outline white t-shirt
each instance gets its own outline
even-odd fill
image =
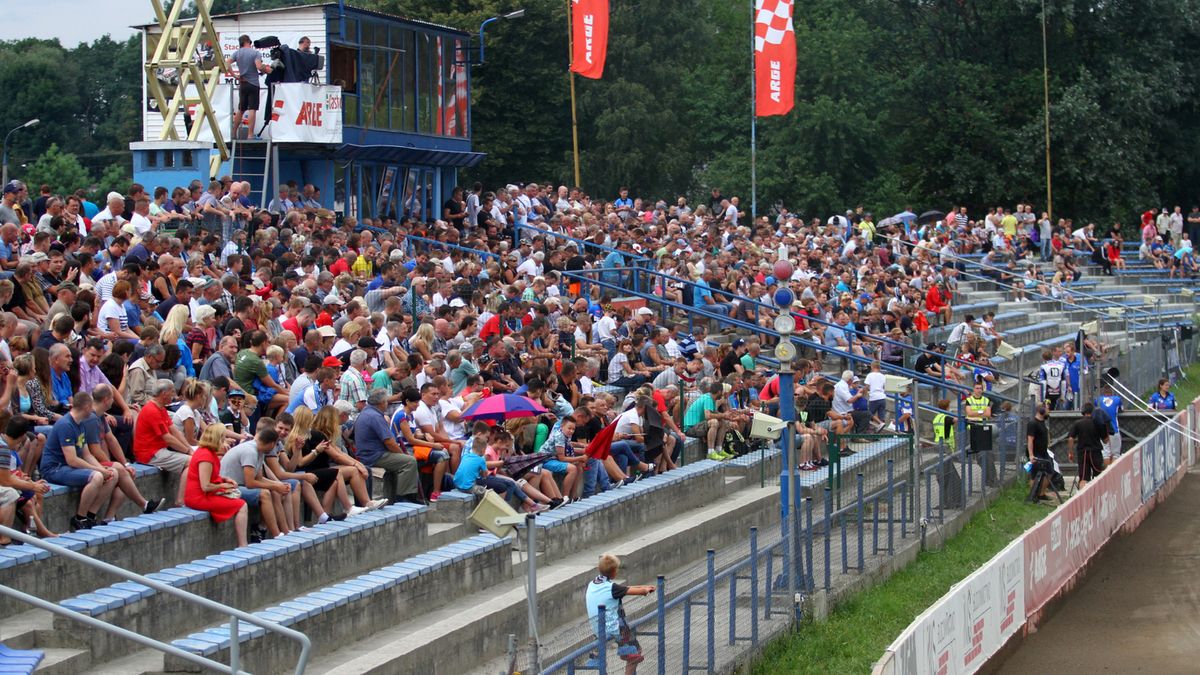
[[[191,419],[194,421],[194,433],[198,441],[198,439],[204,427],[204,421],[199,411],[195,411],[186,402],[175,411],[172,416],[173,426],[181,432],[184,432],[184,424],[186,420]]]
[[[152,224],[150,220],[144,216],[134,213],[130,221],[134,228],[138,236],[143,237],[152,229]]]
[[[609,315],[603,315],[594,325],[598,339],[603,340],[612,339],[616,329],[616,321]]]
[[[128,317],[124,307],[111,297],[104,302],[99,312],[99,320],[100,328],[104,331],[109,331],[109,326],[108,319],[113,318],[118,319],[120,328],[123,330],[128,328]]]
[[[850,414],[853,405],[849,400],[851,396],[849,384],[843,380],[839,380],[834,388],[834,395],[832,403],[832,411],[840,415]]]
[[[529,277],[534,277],[542,275],[542,268],[534,258],[531,256],[525,259],[517,268],[517,274]]]
[[[441,413],[440,408],[436,411],[422,401],[412,415],[413,421],[417,427],[432,426],[436,431],[441,418]]]
[[[881,372],[871,372],[863,379],[868,388],[870,401],[885,400],[887,396],[885,388],[886,376]]]
[[[461,418],[458,422],[451,421],[448,417],[449,413],[454,412],[460,413],[463,411],[464,401],[462,397],[454,397],[447,399],[443,399],[439,401],[439,406],[445,432],[453,439],[467,439],[466,424]]]
[[[643,425],[643,421],[636,411],[636,408],[631,408],[617,417],[615,431],[617,433],[626,434],[633,433],[633,425],[637,425],[640,429]]]

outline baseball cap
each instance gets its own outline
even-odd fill
[[[368,336],[363,336],[358,340],[357,345],[360,348],[366,349],[371,348],[378,348],[378,344],[374,337]]]
[[[246,396],[245,392],[239,389],[233,389],[231,388],[228,392],[227,396],[232,397],[236,397],[243,398]]]
[[[333,356],[329,356],[322,360],[322,367],[338,368],[342,367],[343,364],[341,360]]]
[[[637,310],[637,315],[651,316],[655,313],[650,308],[646,307],[642,307]]]
[[[35,264],[43,262],[47,262],[49,258],[46,253],[38,251],[31,255],[31,262]]]
[[[331,338],[337,336],[335,329],[331,326],[320,326],[317,330],[319,335],[323,338]]]
[[[335,293],[328,293],[322,302],[322,304],[326,306],[333,305],[339,305],[343,304],[339,296]]]
[[[58,290],[68,290],[74,292],[79,292],[79,287],[75,283],[68,281],[64,281],[58,285]]]
[[[745,345],[745,340],[741,338],[737,338],[732,342],[731,346],[736,349],[741,346]]]
[[[3,194],[12,193],[16,193],[20,191],[20,185],[17,181],[13,180],[5,184],[3,190]]]

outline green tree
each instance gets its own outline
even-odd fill
[[[37,186],[44,184],[49,185],[54,194],[65,195],[81,188],[90,188],[92,180],[87,171],[74,154],[61,152],[57,144],[52,143],[48,149],[27,167],[23,179],[31,186],[31,191],[35,191]]]

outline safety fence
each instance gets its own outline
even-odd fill
[[[978,672],[1014,635],[1037,624],[1047,603],[1066,591],[1086,569],[1089,561],[1118,531],[1135,529],[1157,502],[1169,495],[1182,476],[1181,469],[1195,462],[1196,438],[1200,438],[1200,398],[1120,457],[1060,507],[952,589],[901,633],[876,665],[874,672],[879,675],[905,675],[935,672],[949,674]]]
[[[786,460],[780,477],[783,511],[777,526],[750,528],[742,544],[706,552],[703,562],[655,579],[656,593],[643,597],[626,596],[622,604],[630,632],[625,635],[598,635],[584,618],[541,641],[538,656],[514,649],[505,672],[530,672],[534,663],[543,663],[542,673],[608,672],[625,666],[616,644],[638,640],[646,669],[655,672],[720,671],[800,619],[809,597],[834,592],[883,566],[902,549],[924,541],[926,528],[944,523],[968,506],[993,496],[1018,474],[1016,435],[995,424],[992,445],[975,453],[966,440],[959,440],[949,449],[943,443],[919,445],[911,436],[885,434],[832,437],[830,448],[839,448],[846,442],[853,451],[848,457],[836,457],[840,471],[788,472]]]

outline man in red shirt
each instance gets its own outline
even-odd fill
[[[352,250],[347,250],[342,257],[335,261],[329,268],[329,272],[336,277],[341,273],[351,274],[351,269],[353,264],[357,258],[357,253]]]
[[[188,467],[192,450],[180,433],[173,426],[170,413],[166,409],[174,397],[175,387],[171,380],[157,380],[152,390],[154,394],[141,409],[136,419],[133,436],[133,453],[138,463],[150,465],[177,476],[179,483],[175,506],[182,506],[186,482],[184,475]]]
[[[281,326],[285,330],[291,331],[296,337],[298,343],[303,342],[303,335],[313,322],[314,316],[314,312],[310,307],[305,307],[298,311],[296,316],[287,318],[281,322]]]
[[[498,312],[486,321],[480,331],[479,337],[486,342],[491,336],[496,335],[502,337],[512,334],[514,331],[505,323],[515,321],[520,315],[521,310],[519,302],[511,301]]]

